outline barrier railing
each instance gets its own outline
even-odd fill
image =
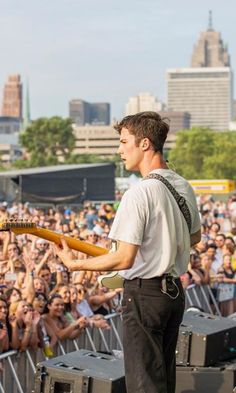
[[[186,308],[193,306],[197,307],[205,312],[212,314],[221,316],[221,313],[219,308],[218,303],[210,286],[208,285],[199,285],[193,284],[189,286],[188,286],[186,290],[185,289],[186,299]]]
[[[35,350],[27,349],[26,351],[20,353],[14,350],[0,354],[0,361],[2,364],[2,370],[0,380],[0,393],[32,393],[34,389],[34,376],[37,363],[46,360],[42,349]],[[94,328],[86,328],[84,333],[77,340],[66,340],[62,342],[59,342],[54,352],[54,356],[57,356],[81,349],[85,349],[112,353],[113,350],[122,350],[122,339],[120,335],[121,329],[121,315],[117,313],[115,314],[110,314],[105,317],[108,321],[111,329],[105,330]]]

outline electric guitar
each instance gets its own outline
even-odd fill
[[[35,223],[29,221],[21,220],[10,219],[0,222],[0,231],[11,231],[17,235],[24,234],[31,234],[49,241],[53,242],[58,245],[61,245],[61,239],[65,239],[69,247],[70,248],[81,252],[93,257],[102,255],[106,254],[110,251],[102,247],[98,246],[61,234],[52,231],[41,227],[37,227]],[[119,288],[123,288],[123,278],[116,272],[111,272],[111,273],[98,277],[98,281],[101,285],[111,289]]]

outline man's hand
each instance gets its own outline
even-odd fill
[[[66,241],[65,238],[61,238],[61,243],[62,247],[55,245],[53,247],[55,253],[61,260],[68,270],[73,271],[74,265],[73,261],[74,257],[74,256],[71,250],[68,246]]]

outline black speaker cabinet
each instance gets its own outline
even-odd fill
[[[113,356],[86,350],[80,350],[42,362],[37,365],[37,369],[35,377],[35,393],[126,393],[123,360],[118,359]]]
[[[192,333],[190,328],[181,325],[179,329],[179,333],[178,338],[176,349],[176,365],[179,365],[188,366],[190,361],[189,358],[190,357],[191,339]]]
[[[176,393],[205,393],[203,392],[212,393],[231,393],[236,392],[235,385],[236,387],[236,363],[227,363],[212,367],[177,367],[176,382]]]
[[[221,361],[236,358],[236,321],[231,319],[208,314],[201,312],[188,311],[184,313],[183,321],[180,327],[177,348],[177,364],[180,365],[203,366],[209,366]]]

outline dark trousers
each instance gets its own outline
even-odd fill
[[[178,278],[175,282],[179,289],[179,296],[174,300],[161,291],[161,282],[160,277],[146,280],[142,279],[126,280],[125,285],[124,295],[122,303],[123,315],[123,332],[124,354],[125,369],[127,393],[174,393],[176,372],[175,355],[179,326],[182,320],[185,305],[184,294],[181,283]]]

